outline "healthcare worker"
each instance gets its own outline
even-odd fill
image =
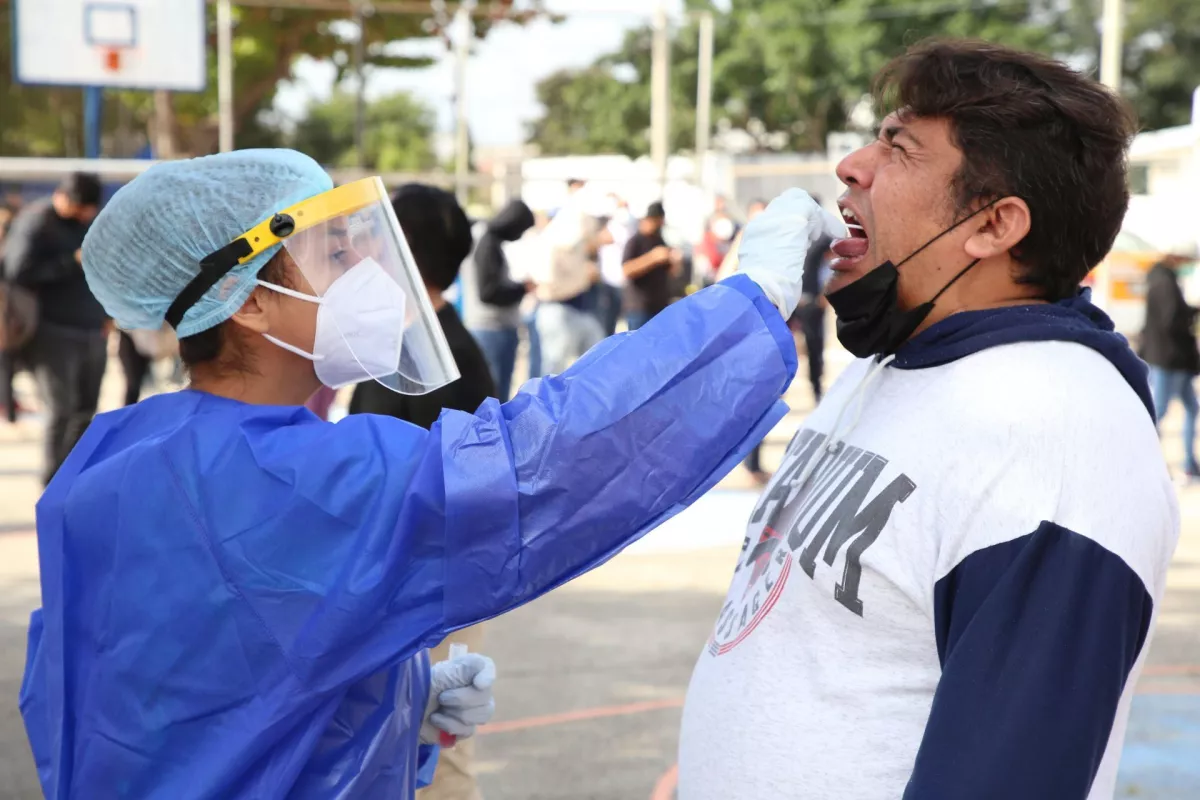
[[[43,607],[32,617],[21,708],[45,795],[53,798],[409,798],[432,770],[440,731],[465,736],[490,715],[491,662],[474,653],[430,669],[425,650],[458,630],[524,604],[600,563],[696,499],[729,472],[786,410],[780,400],[797,366],[785,319],[797,302],[804,258],[812,240],[839,225],[800,191],[783,196],[746,232],[740,275],[677,304],[636,334],[610,338],[562,375],[532,382],[508,404],[489,400],[473,414],[447,410],[429,432],[388,416],[356,415],[331,425],[301,406],[320,384],[336,388],[371,378],[401,393],[426,393],[455,379],[454,365],[381,182],[371,178],[335,188],[318,164],[299,153],[264,149],[158,164],[116,193],[83,243],[83,263],[90,288],[123,329],[174,326],[191,376],[191,387],[98,417],[46,490],[37,509]]]

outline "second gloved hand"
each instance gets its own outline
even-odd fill
[[[836,239],[847,238],[848,232],[843,222],[835,215],[819,206],[807,192],[799,189],[789,189],[771,202],[764,211],[747,224],[738,249],[739,271],[756,282],[785,318],[790,317],[799,303],[805,261],[810,249],[826,236]]]
[[[463,739],[474,735],[477,726],[488,722],[494,714],[493,686],[496,672],[494,661],[475,652],[432,665],[430,694],[420,736],[422,744],[438,744],[441,731]]]

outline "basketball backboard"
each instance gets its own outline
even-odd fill
[[[15,76],[18,83],[187,91],[202,91],[207,84],[205,0],[13,0]]]

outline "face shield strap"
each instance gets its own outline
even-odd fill
[[[205,257],[200,263],[201,271],[179,294],[168,310],[164,320],[173,328],[177,328],[187,311],[202,299],[206,293],[237,266],[297,233],[337,217],[348,215],[387,198],[380,178],[365,178],[336,188],[299,202],[263,221],[229,244]]]
[[[215,285],[246,258],[253,253],[253,248],[245,237],[236,240],[202,259],[200,263],[200,272],[180,293],[168,309],[165,320],[173,329],[177,328],[186,313]]]

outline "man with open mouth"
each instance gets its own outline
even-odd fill
[[[888,113],[876,140],[844,159],[836,172],[847,188],[839,204],[850,236],[837,242],[828,293],[841,343],[857,356],[790,444],[783,465],[757,504],[723,609],[692,677],[681,728],[680,800],[832,799],[1095,800],[1112,797],[1131,698],[1146,651],[1179,526],[1176,502],[1157,440],[1145,368],[1079,284],[1113,244],[1127,207],[1126,151],[1136,125],[1124,104],[1101,85],[1055,61],[982,42],[937,42],[918,45],[886,68],[876,98]]]

